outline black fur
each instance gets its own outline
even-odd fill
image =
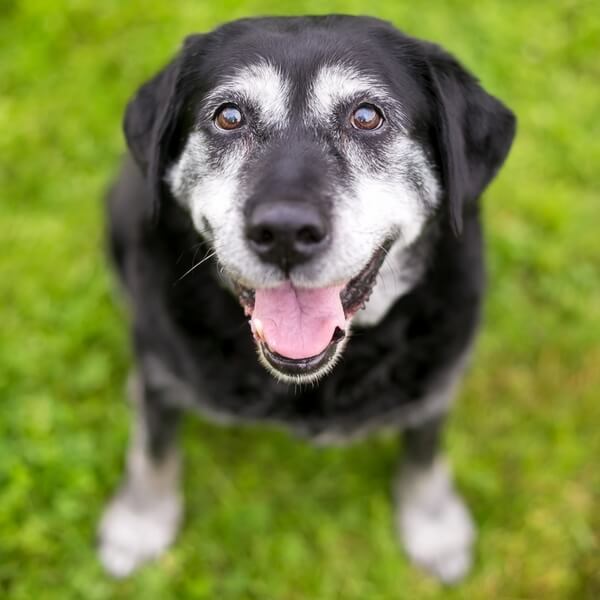
[[[508,152],[516,127],[512,113],[481,89],[475,80],[450,56],[436,46],[405,36],[386,23],[368,18],[334,16],[245,20],[229,24],[210,34],[188,38],[177,58],[142,88],[126,109],[125,132],[133,160],[128,160],[110,198],[109,228],[114,257],[133,309],[133,338],[141,377],[149,386],[154,376],[148,358],[158,361],[190,390],[196,407],[229,418],[252,421],[267,420],[284,424],[309,437],[329,432],[348,434],[361,429],[368,423],[405,424],[406,411],[415,408],[446,372],[462,358],[476,330],[484,286],[482,239],[477,199],[497,171]],[[166,169],[184,145],[195,104],[211,87],[217,72],[233,60],[245,64],[259,56],[276,57],[279,64],[292,54],[295,61],[304,56],[308,64],[337,57],[372,63],[405,103],[413,135],[422,141],[435,162],[446,196],[442,211],[435,215],[413,251],[428,254],[427,270],[415,288],[400,299],[381,323],[372,328],[356,330],[339,365],[316,385],[298,388],[278,382],[258,363],[254,344],[238,300],[222,286],[215,264],[209,260],[182,279],[200,240],[187,214],[174,202],[162,181]]]

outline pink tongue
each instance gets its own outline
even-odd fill
[[[290,359],[308,358],[319,354],[325,350],[331,340],[336,327],[345,330],[346,321],[340,297],[343,285],[317,289],[295,289],[289,281],[279,287],[268,289],[257,289],[255,293],[255,303],[251,323],[255,336],[263,339],[272,351]]]

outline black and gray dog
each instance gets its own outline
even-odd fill
[[[350,439],[385,426],[404,431],[405,452],[396,487],[398,533],[410,558],[446,582],[458,579],[470,569],[474,529],[468,511],[455,491],[439,446],[441,425],[464,369],[478,322],[484,286],[479,197],[505,160],[515,133],[515,116],[485,91],[463,67],[440,47],[402,34],[386,22],[364,17],[328,16],[324,17],[246,19],[227,24],[208,34],[188,36],[176,58],[140,89],[127,108],[123,126],[131,155],[109,197],[109,225],[112,253],[131,308],[136,366],[130,385],[137,415],[128,457],[126,481],[108,507],[100,525],[100,555],[107,570],[121,577],[166,549],[176,536],[182,511],[179,461],[175,438],[180,412],[193,408],[222,423],[276,422],[320,443]]]

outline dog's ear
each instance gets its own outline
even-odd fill
[[[424,43],[426,59],[429,72],[437,123],[435,133],[437,141],[441,172],[451,226],[458,236],[462,230],[463,212],[466,203],[476,200],[493,178],[507,156],[515,134],[516,122],[514,114],[498,100],[483,90],[475,78],[470,74],[450,55],[436,45]]]
[[[182,75],[186,56],[191,52],[196,52],[203,36],[195,35],[186,38],[178,55],[156,75],[140,87],[136,94],[129,102],[126,108],[123,125],[126,141],[132,156],[148,182],[153,202],[153,215],[157,216],[164,185],[162,179],[169,159],[174,136],[185,100],[185,96],[182,92]]]

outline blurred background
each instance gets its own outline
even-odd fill
[[[600,598],[600,7],[596,1],[430,0],[426,3],[403,2],[226,0],[211,3],[194,0],[139,2],[76,0],[60,2],[0,0],[0,597],[5,598],[140,598],[275,599]],[[347,449],[316,449],[275,430],[221,430],[190,417],[185,426],[187,519],[177,545],[162,558],[127,581],[113,582],[102,573],[94,552],[95,527],[102,507],[121,477],[129,416],[122,389],[130,361],[126,321],[116,302],[104,254],[102,197],[125,148],[120,128],[124,103],[137,87],[171,57],[183,36],[244,15],[367,12],[391,21],[409,34],[434,40],[449,49],[519,116],[519,132],[509,160],[484,198],[490,281],[483,333],[450,425],[447,439],[458,481],[481,529],[473,575],[457,589],[445,590],[410,566],[398,548],[392,530],[390,483],[398,456],[397,439],[377,437]]]

